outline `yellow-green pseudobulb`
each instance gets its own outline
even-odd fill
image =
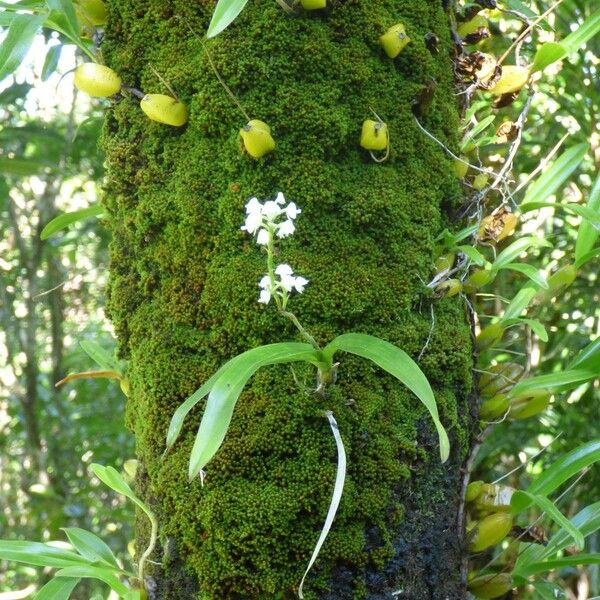
[[[121,88],[121,79],[115,71],[106,66],[95,63],[88,62],[81,65],[75,70],[74,77],[74,84],[80,90],[92,96],[103,97],[111,96],[118,93]]]
[[[364,148],[371,151],[379,151],[386,150],[388,145],[388,129],[386,124],[380,121],[378,121],[367,119],[363,123],[360,140],[360,145]]]
[[[393,58],[397,57],[407,44],[411,41],[406,32],[405,26],[401,23],[398,23],[386,31],[379,39],[388,57]]]
[[[306,10],[315,10],[325,8],[327,4],[327,0],[300,0],[302,7]]]
[[[271,152],[275,149],[276,144],[272,136],[270,127],[264,122],[260,120],[254,119],[248,122],[240,131],[240,135],[243,141],[245,149],[252,158],[258,159]]]
[[[150,119],[166,125],[175,126],[183,126],[188,121],[188,112],[186,106],[174,98],[161,94],[146,94],[141,101],[140,105],[143,111]]]

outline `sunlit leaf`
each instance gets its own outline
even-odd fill
[[[50,76],[56,71],[61,54],[63,46],[60,44],[58,44],[50,47],[47,53],[42,70],[42,81],[47,81]]]
[[[79,566],[71,566],[61,569],[55,573],[55,577],[82,578],[93,578],[108,584],[116,593],[122,596],[128,593],[129,589],[123,584],[113,570],[105,568],[89,565],[83,565]]]
[[[563,44],[555,42],[545,42],[538,48],[531,68],[533,72],[540,71],[562,58],[567,54],[567,50]]]
[[[246,351],[230,360],[221,370],[218,377],[214,381],[209,393],[205,409],[191,454],[189,466],[189,479],[194,478],[212,458],[220,447],[226,435],[238,399],[244,387],[257,370],[264,366],[301,361],[319,364],[320,358],[310,344],[289,342],[266,345]]]
[[[417,396],[430,413],[438,434],[439,439],[441,460],[445,462],[449,455],[450,446],[448,436],[439,418],[436,400],[428,380],[415,361],[402,350],[387,341],[370,335],[357,333],[341,334],[323,349],[323,353],[327,360],[331,360],[336,351],[348,352],[370,360],[395,377]]]
[[[566,48],[569,53],[577,50],[584,44],[600,32],[600,9],[598,9],[584,21],[582,25],[562,40],[562,45]]]
[[[577,261],[592,250],[597,240],[599,233],[597,229],[589,222],[584,220],[581,224],[577,235],[575,255]],[[596,178],[588,199],[587,206],[596,212],[600,212],[600,173]]]
[[[120,569],[115,557],[108,545],[104,541],[94,534],[86,530],[75,527],[67,527],[63,529],[73,547],[83,556],[91,562],[102,561],[115,568]]]
[[[51,11],[55,11],[64,17],[65,27],[72,37],[79,37],[79,22],[78,22],[74,6],[72,0],[46,0],[46,3]]]
[[[460,245],[455,248],[464,254],[474,263],[478,265],[484,265],[488,262],[485,258],[475,247],[467,245]]]
[[[44,240],[52,236],[61,230],[66,228],[74,223],[88,218],[94,216],[99,216],[103,214],[104,209],[100,204],[95,204],[86,208],[61,214],[50,221],[43,229],[40,235],[41,239]],[[0,172],[2,167],[0,162]]]
[[[118,362],[114,357],[112,353],[107,351],[106,349],[96,342],[89,340],[80,340],[80,346],[89,357],[100,367],[105,370],[115,371],[122,374],[122,370]]]
[[[502,252],[499,253],[492,265],[492,270],[496,270],[501,268],[505,265],[512,262],[516,258],[531,247],[551,247],[551,244],[547,240],[532,236],[526,236],[518,239],[505,248]]]
[[[524,287],[520,289],[506,308],[502,317],[501,321],[519,317],[528,306],[533,299],[537,292],[538,287],[528,283]]]
[[[64,567],[81,564],[87,564],[90,562],[74,552],[39,542],[19,541],[0,540],[0,559],[28,564],[36,566],[53,567]]]
[[[500,269],[511,270],[519,272],[525,275],[530,279],[538,286],[546,290],[549,286],[546,280],[539,272],[537,268],[532,265],[525,263],[507,263],[498,268]]]
[[[6,35],[0,46],[0,80],[13,73],[22,62],[30,48],[37,33],[45,19],[45,15],[18,14],[12,18]]]
[[[80,578],[54,578],[47,583],[34,595],[33,600],[69,600],[72,592],[79,582]]]
[[[572,370],[567,370],[549,374],[542,375],[525,379],[521,381],[513,388],[512,393],[516,395],[537,390],[562,388],[560,390],[573,389],[582,383],[589,381],[597,377],[597,373],[587,370],[576,369]]]
[[[219,0],[213,14],[207,33],[207,38],[212,38],[219,34],[233,22],[241,12],[247,4],[248,0]]]
[[[568,364],[568,369],[577,369],[600,373],[600,337],[597,338],[579,352],[573,360]]]

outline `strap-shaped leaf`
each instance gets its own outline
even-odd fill
[[[392,344],[379,338],[367,334],[349,333],[338,336],[322,351],[326,359],[331,361],[334,353],[339,350],[351,353],[370,360],[395,377],[417,396],[430,413],[438,434],[440,446],[440,454],[442,462],[446,461],[449,455],[449,441],[448,436],[439,418],[436,400],[428,380],[416,362],[406,353]]]
[[[19,541],[0,540],[0,559],[28,564],[33,566],[54,567],[64,567],[90,563],[87,559],[69,550],[39,542]]]
[[[47,239],[55,234],[59,231],[66,228],[74,223],[88,218],[94,216],[101,216],[105,210],[100,204],[95,204],[86,208],[61,214],[50,221],[43,229],[39,237],[43,240]]]
[[[537,506],[550,518],[568,532],[577,545],[580,550],[584,548],[584,536],[560,511],[556,505],[546,496],[522,490],[518,490],[511,496],[511,510],[514,515],[518,514],[529,508],[533,504]]]
[[[577,236],[575,254],[576,261],[578,261],[593,249],[599,234],[598,230],[587,220],[583,220],[579,228]],[[600,212],[600,173],[596,178],[594,185],[590,193],[587,203],[587,207],[597,212]]]
[[[578,566],[596,564],[600,564],[600,553],[594,554],[576,554],[572,556],[568,556],[532,563],[523,568],[518,571],[518,576],[526,578],[532,575],[559,569],[569,566]]]
[[[94,534],[86,530],[75,527],[68,527],[63,529],[73,547],[84,557],[91,562],[103,562],[117,569],[120,569],[116,559],[111,549],[104,541]]]
[[[589,344],[578,353],[568,366],[569,369],[587,370],[590,371],[600,373],[600,337]]]
[[[526,236],[520,238],[501,251],[492,265],[492,270],[496,270],[501,268],[510,263],[528,249],[533,246],[538,247],[542,246],[551,247],[551,245],[548,241],[532,236]]]
[[[556,42],[547,42],[540,45],[536,52],[534,60],[531,69],[534,72],[543,70],[550,65],[564,57],[567,53],[567,49],[563,44]]]
[[[234,21],[247,4],[248,0],[219,0],[212,17],[207,33],[207,38],[211,38],[216,36],[220,33]]]
[[[116,371],[117,373],[121,373],[121,368],[117,360],[115,360],[114,356],[99,344],[89,340],[80,340],[80,346],[89,357],[99,366],[103,369],[106,370]]]
[[[548,289],[548,284],[546,280],[539,272],[537,268],[532,265],[525,263],[507,263],[497,269],[500,270],[504,269],[507,270],[511,270],[519,272],[525,275],[534,283],[538,286],[544,289]]]
[[[71,593],[80,581],[80,578],[54,578],[47,583],[39,590],[37,592],[33,598],[33,600],[69,600]]]
[[[584,21],[580,27],[563,39],[562,43],[567,49],[568,53],[575,51],[600,32],[600,9],[598,9],[593,13]]]
[[[301,600],[304,598],[303,593],[303,587],[305,579],[317,558],[331,528],[341,500],[345,481],[347,463],[347,459],[343,441],[341,437],[337,423],[332,413],[329,410],[326,414],[336,443],[337,453],[337,466],[335,483],[327,515],[319,537],[299,586],[298,595]]]
[[[190,457],[189,474],[190,479],[196,476],[211,459],[221,446],[227,432],[237,400],[248,381],[257,370],[266,365],[303,361],[318,365],[322,359],[310,344],[292,342],[271,344],[252,349],[233,358],[221,369],[210,390],[206,406]]]
[[[599,374],[588,370],[578,369],[573,370],[566,370],[525,379],[519,382],[512,390],[512,395],[518,395],[538,390],[548,389],[554,390],[561,387],[561,391],[572,389],[585,382],[595,379]]]
[[[113,570],[106,568],[98,567],[90,565],[82,565],[80,566],[72,566],[64,568],[56,572],[55,577],[82,578],[93,578],[108,584],[116,593],[122,596],[126,595],[129,590],[120,580]]]
[[[468,245],[460,245],[456,247],[456,248],[471,260],[475,264],[483,266],[488,262],[485,258],[475,247]]]
[[[35,36],[45,19],[46,15],[19,14],[12,17],[6,36],[0,45],[0,80],[13,73],[19,66],[25,57],[31,46]]]
[[[502,322],[503,326],[508,327],[515,325],[519,325],[524,324],[530,327],[535,334],[544,342],[547,342],[549,338],[546,329],[542,323],[538,320],[534,319],[522,318],[516,318],[504,320]]]
[[[519,317],[528,306],[533,299],[537,292],[538,288],[534,284],[528,283],[517,292],[517,293],[506,308],[500,322]]]
[[[46,0],[49,9],[61,15],[64,20],[65,27],[68,31],[71,37],[79,37],[80,33],[79,22],[78,22],[74,6],[72,0]]]

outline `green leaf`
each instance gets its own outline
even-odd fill
[[[497,115],[489,115],[476,124],[473,129],[468,132],[464,140],[461,145],[461,151],[464,151],[467,146],[482,132],[486,130],[495,119]]]
[[[529,493],[540,495],[548,495],[573,476],[577,474],[582,470],[600,460],[600,439],[586,443],[571,451],[548,467],[543,470],[532,483],[528,489]]]
[[[72,566],[64,568],[56,572],[55,577],[82,578],[93,578],[108,584],[118,595],[123,596],[127,594],[129,590],[120,580],[113,570],[105,568],[88,565],[83,565],[79,566]]]
[[[64,17],[65,29],[67,30],[71,37],[79,38],[80,32],[79,24],[73,4],[72,0],[46,0],[46,3],[51,12],[55,11]]]
[[[581,26],[562,40],[562,45],[566,48],[568,53],[574,52],[600,32],[600,9],[597,10],[585,20]]]
[[[216,36],[220,33],[232,23],[246,6],[248,0],[219,0],[212,17],[207,33],[207,38],[211,38]]]
[[[488,262],[485,258],[477,249],[472,246],[468,245],[460,245],[455,248],[467,256],[473,263],[483,266]]]
[[[46,55],[41,75],[42,81],[47,81],[52,74],[57,68],[63,46],[60,44],[58,44],[50,47]]]
[[[532,236],[526,236],[518,239],[505,248],[502,252],[500,252],[492,265],[492,270],[498,270],[507,264],[512,262],[516,258],[531,247],[551,247],[552,245],[548,241]]]
[[[45,19],[45,15],[17,14],[11,21],[6,36],[0,45],[0,80],[13,73],[19,66],[24,59],[32,44],[35,36]]]
[[[91,562],[104,562],[113,567],[120,570],[119,566],[114,555],[108,545],[101,539],[91,532],[75,527],[67,527],[63,528],[71,544],[80,554]]]
[[[575,566],[595,564],[600,564],[600,553],[594,554],[578,554],[571,556],[567,556],[560,558],[546,560],[542,562],[532,563],[526,567],[524,567],[518,571],[518,575],[525,578],[535,574],[563,568],[569,566]]]
[[[532,265],[525,263],[508,263],[501,266],[498,270],[511,270],[519,272],[525,275],[530,279],[538,286],[545,289],[548,289],[548,284],[544,277],[540,275],[537,269]]]
[[[570,363],[567,368],[572,369],[584,370],[593,372],[600,373],[600,336],[598,338],[582,349]]]
[[[293,342],[271,344],[249,350],[231,359],[220,371],[219,375],[214,381],[210,390],[206,406],[194,444],[189,462],[189,479],[193,479],[213,457],[220,447],[226,435],[238,399],[244,387],[257,370],[267,365],[304,361],[319,365],[321,358],[310,344]]]
[[[391,343],[370,335],[355,333],[347,333],[339,336],[324,348],[323,353],[327,361],[331,361],[335,352],[339,350],[357,355],[370,360],[395,377],[417,396],[430,413],[438,433],[441,459],[443,463],[448,459],[450,446],[448,436],[439,418],[436,400],[428,380],[416,362],[406,353]]]
[[[2,156],[4,157],[0,157],[0,173],[14,176],[25,177],[33,175],[37,175],[46,170],[55,168],[56,165],[47,161],[43,161],[29,158],[10,158]]]
[[[535,494],[528,491],[518,490],[511,496],[511,510],[514,515],[518,514],[529,508],[533,504],[539,507],[550,518],[563,528],[573,539],[580,550],[584,548],[584,537],[580,531],[565,517],[551,500],[543,495]]]
[[[537,292],[537,287],[529,283],[522,287],[506,308],[500,322],[501,323],[506,320],[519,317],[528,306]]]
[[[541,71],[550,65],[564,57],[567,53],[567,51],[563,44],[555,42],[545,42],[537,50],[532,67],[532,72]]]
[[[548,342],[548,334],[545,328],[541,322],[537,320],[533,319],[519,317],[519,318],[508,319],[502,321],[503,326],[509,327],[515,325],[520,324],[524,324],[530,327],[535,334],[544,342]]]
[[[0,540],[0,559],[28,564],[30,565],[48,567],[65,567],[80,564],[88,564],[88,561],[74,552],[43,543],[36,542]]]
[[[597,373],[587,370],[575,369],[577,370],[566,370],[525,379],[519,382],[512,390],[512,395],[517,395],[537,390],[561,388],[562,392],[576,387],[585,382],[597,378]]]
[[[599,233],[597,229],[588,221],[583,221],[580,226],[577,237],[575,253],[576,262],[592,250],[597,240]],[[600,173],[596,178],[595,182],[588,199],[587,206],[596,212],[600,212]]]
[[[109,371],[115,371],[122,375],[122,370],[117,360],[114,359],[113,355],[100,345],[98,343],[88,340],[83,340],[79,343],[81,347],[88,356],[99,366],[103,369]]]
[[[37,592],[33,598],[33,600],[69,600],[72,591],[76,587],[80,580],[79,578],[74,578],[70,579],[66,578],[54,578],[47,583],[39,590]]]
[[[573,265],[575,269],[579,269],[592,260],[600,255],[600,248],[596,248],[596,249],[589,252],[581,256],[575,261]]]
[[[48,239],[59,231],[66,228],[74,223],[92,216],[99,216],[103,214],[104,208],[97,203],[86,208],[61,214],[50,221],[43,229],[40,235],[42,240]],[[1,162],[0,164],[0,171],[1,169]]]
[[[455,234],[452,234],[448,229],[444,229],[442,233],[438,235],[435,241],[442,241],[446,247],[453,248],[459,242],[471,236],[478,230],[479,226],[478,224],[475,224],[461,230]]]
[[[529,186],[523,200],[523,205],[532,202],[540,202],[545,200],[557,191],[579,165],[588,151],[588,143],[582,143],[574,146],[565,151],[557,160],[553,162],[549,168]]]

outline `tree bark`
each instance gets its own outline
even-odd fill
[[[453,82],[449,17],[441,0],[330,0],[328,9],[291,17],[274,0],[252,0],[230,29],[205,45],[219,72],[252,119],[267,121],[278,144],[274,152],[256,162],[241,150],[238,130],[247,122],[214,75],[202,45],[189,29],[204,34],[215,5],[214,1],[109,0],[110,18],[103,49],[106,61],[129,84],[150,93],[168,93],[153,72],[158,71],[190,109],[189,124],[175,129],[147,120],[134,97],[124,97],[109,111],[104,138],[108,164],[106,204],[113,235],[108,309],[118,335],[122,355],[128,359],[131,388],[127,422],[135,433],[141,466],[137,489],[157,512],[162,536],[149,585],[150,597],[165,599],[293,598],[327,513],[336,469],[335,445],[323,411],[334,412],[348,453],[348,474],[342,502],[331,532],[306,585],[306,599],[458,599],[466,596],[460,572],[462,545],[457,520],[461,489],[461,467],[470,445],[471,331],[461,298],[433,300],[424,284],[432,278],[435,238],[448,223],[448,213],[460,203],[460,191],[450,158],[417,128],[411,104],[434,79],[436,92],[421,118],[422,125],[455,150],[459,118]],[[423,407],[408,390],[366,360],[341,354],[338,381],[324,400],[304,390],[314,384],[312,370],[275,367],[260,370],[241,396],[223,447],[208,465],[206,483],[187,482],[187,464],[203,406],[192,412],[174,449],[162,459],[169,420],[177,406],[226,361],[251,347],[300,337],[272,305],[258,305],[258,282],[265,271],[265,256],[240,227],[249,197],[272,198],[279,190],[302,208],[295,235],[281,244],[280,260],[311,281],[303,295],[292,298],[290,307],[321,344],[346,331],[368,333],[392,342],[416,358],[432,384],[452,444],[451,459],[441,466],[435,428]],[[390,126],[391,156],[379,165],[358,144],[363,119],[373,118],[372,109]],[[396,60],[388,59],[377,40],[388,27],[403,21],[412,40]],[[424,37],[431,32],[439,37],[438,54],[428,49]],[[147,532],[140,518],[138,538],[142,547]]]

